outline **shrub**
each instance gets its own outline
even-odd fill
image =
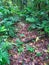
[[[10,46],[9,42],[1,42],[0,45],[0,65],[6,65],[6,64],[10,65],[10,60],[8,51],[10,47],[11,49],[11,44]]]

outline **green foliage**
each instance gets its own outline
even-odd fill
[[[4,32],[8,30],[6,29],[5,26],[0,26],[0,32]]]
[[[42,20],[42,26],[45,32],[49,35],[49,21],[44,20],[43,22]]]
[[[26,49],[31,52],[35,52],[35,48],[32,47],[28,45],[26,45]]]
[[[2,41],[0,44],[0,48],[2,48],[4,50],[10,50],[8,49],[12,48],[12,43],[11,45],[8,41],[4,42]]]
[[[29,25],[28,30],[32,31],[33,29],[42,30],[47,34],[49,35],[49,0],[29,0],[25,3],[27,4],[25,7],[23,3],[23,7],[22,4],[21,0],[19,1],[17,0],[17,1],[15,0],[15,2],[12,0],[0,0],[0,65],[4,65],[9,64],[9,55],[7,50],[8,50],[11,45],[9,47],[9,42],[6,41],[8,37],[16,37],[16,36],[15,32],[16,34],[15,28],[16,30],[15,25],[21,18],[26,21],[26,22],[30,24],[30,27]],[[24,50],[23,45],[24,43],[18,39],[17,41],[16,39],[16,45],[18,52],[23,52]],[[26,45],[26,49],[30,52],[34,52],[35,50],[35,48],[31,47],[28,45]],[[39,52],[37,52],[36,55],[38,57],[40,57],[42,54]],[[23,10],[19,10],[22,9],[18,7],[22,7],[23,8]],[[22,37],[25,35],[21,34],[21,38]],[[19,4],[16,4],[17,2],[18,1]],[[48,51],[49,53],[49,48]],[[21,6],[19,6],[20,4]]]
[[[6,64],[10,65],[10,62],[8,50],[12,48],[12,44],[8,42],[7,41],[8,37],[15,37],[16,36],[15,32],[16,34],[15,30],[15,28],[14,24],[18,22],[16,21],[19,21],[19,15],[18,17],[19,13],[19,9],[17,5],[13,5],[11,0],[7,1],[5,0],[0,0],[0,65],[8,65]]]
[[[10,65],[9,54],[8,53],[8,49],[12,48],[11,47],[10,43],[8,42],[1,42],[0,45],[0,65],[5,65],[6,64]]]
[[[2,0],[1,2],[0,0],[1,5],[0,3],[0,34],[3,34],[11,37],[15,37],[16,35],[15,36],[16,31],[15,33],[15,28],[14,24],[18,22],[16,21],[19,21],[19,17],[18,14],[19,16],[18,12],[19,14],[19,9],[17,5],[13,5],[12,2],[13,1],[6,1]]]
[[[10,65],[9,57],[9,56],[8,52],[3,50],[0,48],[0,65],[2,65],[9,64]]]
[[[32,30],[37,28],[35,24],[31,24],[28,28],[29,31],[33,31]]]
[[[23,47],[19,47],[18,50],[19,54],[20,53],[24,51],[24,48]]]
[[[27,19],[26,17],[26,22],[27,20],[29,24],[29,21],[31,23],[35,22],[35,18],[28,17]]]
[[[26,22],[31,24],[28,29],[28,30],[39,29],[37,30],[42,30],[47,34],[49,35],[49,24],[48,26],[49,22],[49,0],[39,0],[41,1],[37,0],[36,1],[34,0],[30,0],[32,1],[28,1],[30,5],[29,5],[26,7],[24,9],[20,15],[22,15],[20,16],[24,18],[25,17]],[[32,4],[32,5],[31,6],[31,4]]]
[[[39,57],[43,54],[41,52],[37,52],[36,55],[38,57]]]
[[[16,42],[16,46],[19,53],[23,52],[24,51],[23,44],[25,44],[21,41],[20,40],[20,39],[17,39]]]
[[[23,42],[19,40],[21,39],[17,39],[16,41],[16,45],[19,46],[20,44],[20,47],[23,43]]]

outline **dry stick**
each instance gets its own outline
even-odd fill
[[[34,42],[31,40],[36,40],[36,38],[32,38],[28,40],[25,40],[24,43]],[[46,37],[45,36],[44,34],[43,36],[39,36],[39,39]]]
[[[28,40],[23,41],[25,42],[23,43],[28,43],[32,41],[33,40],[35,40],[35,38],[32,38]]]

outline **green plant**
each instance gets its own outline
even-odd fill
[[[31,30],[36,29],[44,31],[47,35],[47,32],[49,36],[49,24],[48,26],[49,22],[48,24],[49,20],[49,0],[42,0],[44,1],[40,0],[41,1],[35,0],[37,1],[33,0],[34,1],[31,0],[30,3],[31,4],[24,8],[24,9],[21,14],[23,18],[24,17],[25,17],[26,22],[31,24],[28,29]],[[32,3],[32,7],[31,5]],[[45,15],[46,15],[46,16],[45,17]]]
[[[2,36],[0,36],[0,43],[7,40],[8,36],[4,35]]]
[[[35,52],[35,48],[28,45],[26,45],[26,49],[30,52]]]
[[[7,51],[3,50],[0,48],[0,65],[2,65],[9,64],[10,65],[10,64],[9,55]]]
[[[11,37],[15,37],[16,36],[15,32],[16,34],[15,29],[15,28],[14,24],[18,22],[16,21],[19,21],[19,15],[18,17],[19,9],[17,5],[12,5],[12,2],[10,1],[6,1],[2,0],[1,2],[0,0],[0,15],[1,13],[0,18],[0,35],[6,35]]]
[[[0,45],[0,65],[6,65],[6,64],[10,65],[10,60],[8,51],[11,47],[10,43],[8,42],[1,42]]]
[[[28,28],[29,31],[33,31],[31,30],[36,29],[36,25],[35,24],[31,24]]]
[[[11,44],[7,41],[4,42],[3,40],[0,44],[0,48],[2,48],[4,50],[10,50],[8,49],[12,48],[12,44]]]
[[[1,21],[0,28],[0,33],[2,34],[3,33],[8,35],[12,37],[16,36],[15,35],[15,26],[14,25],[17,21],[12,17],[8,17],[10,18],[5,18],[5,19]],[[17,19],[18,21],[18,18]],[[15,21],[16,21],[16,22],[15,23]]]
[[[24,48],[23,47],[19,47],[18,50],[19,54],[20,53],[24,51]]]
[[[0,32],[4,32],[8,30],[6,29],[5,26],[0,26]]]
[[[25,44],[21,41],[20,40],[20,39],[17,39],[16,42],[16,46],[19,53],[23,52],[24,51],[23,44]]]
[[[36,55],[38,57],[39,57],[43,54],[41,52],[37,52]]]
[[[30,17],[28,17],[27,16],[26,21],[28,21],[28,23],[34,23],[36,21],[35,18],[31,17],[33,18]]]
[[[24,44],[20,39],[17,39],[16,42],[16,46],[19,46],[20,44],[20,46]]]

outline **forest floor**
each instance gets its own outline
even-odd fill
[[[10,65],[49,65],[49,52],[47,52],[47,49],[49,44],[49,38],[45,38],[44,36],[43,38],[39,38],[39,36],[42,36],[41,34],[39,34],[39,32],[37,30],[33,30],[33,31],[28,31],[28,26],[30,25],[26,23],[22,23],[21,22],[17,24],[18,28],[19,28],[19,32],[17,33],[17,35],[22,42],[24,42],[23,47],[24,48],[23,52],[19,53],[17,52],[17,48],[14,46],[13,49],[9,50],[9,53],[12,55],[10,56],[11,64]],[[34,52],[29,52],[28,50],[26,50],[26,45],[30,45],[30,46],[35,48],[35,51]],[[15,43],[16,40],[17,40],[17,38],[12,39],[12,41]],[[31,39],[35,39],[35,41],[33,41]],[[37,52],[38,52],[38,53]],[[40,52],[40,53],[39,53]],[[37,53],[37,54],[36,54]]]

